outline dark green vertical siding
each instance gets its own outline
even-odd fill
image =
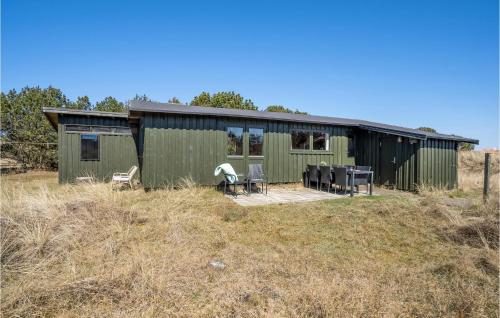
[[[429,185],[437,187],[443,187],[452,188],[457,186],[457,163],[458,159],[457,144],[455,141],[432,139],[421,141],[411,144],[407,138],[402,138],[402,143],[397,143],[396,150],[396,180],[395,184],[396,188],[404,190],[416,190],[416,185]],[[359,132],[357,142],[357,164],[367,165],[371,165],[375,172],[375,181],[379,178],[378,170],[380,166],[380,146],[379,142],[382,134],[371,132]]]
[[[389,155],[395,157],[396,161],[394,165],[395,173],[394,187],[401,190],[407,190],[412,191],[416,189],[417,179],[417,164],[418,160],[417,155],[417,143],[410,143],[410,139],[401,137],[401,142],[397,142],[397,137],[393,136],[395,144],[395,153]],[[380,143],[385,134],[375,132],[363,131],[357,131],[356,136],[356,165],[366,165],[371,166],[374,173],[374,181],[380,183],[381,152]]]
[[[64,126],[68,124],[114,126],[128,127],[128,121],[124,118],[94,117],[71,116],[67,115],[63,116],[60,115],[58,127],[58,160],[59,182],[73,182],[77,177],[92,176],[99,180],[109,180],[114,172],[126,172],[133,165],[138,165],[136,146],[134,139],[131,135],[119,135],[99,134],[99,161],[84,161],[80,160],[80,134],[76,133],[66,133]]]
[[[139,165],[141,181],[146,188],[153,188],[176,184],[183,178],[189,177],[199,184],[215,184],[221,181],[223,177],[213,175],[214,168],[221,163],[228,162],[232,164],[238,173],[245,174],[249,163],[262,163],[269,182],[275,183],[298,182],[302,180],[304,168],[309,164],[330,164],[370,165],[374,171],[375,181],[380,181],[381,153],[380,143],[383,138],[395,141],[394,187],[403,190],[415,190],[418,184],[426,184],[434,186],[451,188],[457,185],[457,142],[432,139],[415,142],[403,137],[397,143],[397,137],[380,133],[338,126],[322,125],[272,121],[261,121],[230,118],[146,113],[139,121],[139,128],[135,136],[100,134],[100,161],[80,161],[80,135],[75,133],[65,133],[64,125],[71,124],[130,127],[127,118],[91,117],[59,115],[59,182],[72,182],[76,177],[92,175],[101,180],[109,180],[113,173],[126,171],[133,165]],[[244,127],[244,153],[248,153],[248,128],[264,128],[264,157],[255,156],[231,157],[227,156],[227,134],[225,129],[229,126]],[[289,133],[294,130],[322,131],[329,134],[329,151],[291,150],[291,137]],[[354,133],[356,140],[356,157],[348,157],[348,134]]]
[[[409,138],[402,138],[402,142],[397,143],[396,152],[396,188],[402,190],[408,190],[412,191],[416,189],[417,157],[417,147],[416,143],[410,143]]]
[[[216,184],[222,180],[221,176],[213,176],[214,168],[218,165],[225,162],[230,162],[238,173],[246,174],[248,163],[259,162],[259,158],[240,158],[228,157],[226,147],[227,140],[226,127],[231,126],[244,127],[246,132],[248,127],[260,127],[264,129],[264,157],[262,161],[269,182],[301,182],[304,169],[307,164],[318,164],[323,161],[329,164],[354,164],[354,157],[347,157],[347,128],[339,127],[294,123],[249,120],[229,118],[199,117],[183,115],[168,115],[147,113],[144,118],[144,126],[141,133],[144,137],[142,173],[142,181],[145,187],[150,188],[159,187],[178,183],[181,178],[188,177],[201,184]],[[294,129],[317,130],[329,133],[329,151],[291,151],[291,142],[290,131]]]
[[[457,186],[457,164],[458,158],[457,143],[454,141],[431,139],[424,141],[420,141],[420,145],[418,151],[418,164],[417,179],[419,184],[440,187],[452,188]]]
[[[378,133],[376,133],[365,131],[357,131],[356,136],[356,165],[370,166],[374,172],[374,181],[378,183],[380,179],[379,167],[380,151],[380,137]]]
[[[445,187],[452,188],[457,185],[457,159],[456,142],[443,140],[431,139],[411,144],[407,138],[402,138],[402,143],[397,143],[396,150],[396,177],[395,184],[396,188],[404,190],[415,190],[417,185],[422,184],[430,185],[438,187]],[[357,149],[358,149],[357,164],[371,165],[375,172],[375,181],[379,178],[378,170],[380,166],[380,150],[379,143],[381,134],[377,133],[360,132],[358,136]]]

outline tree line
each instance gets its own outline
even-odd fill
[[[35,87],[26,87],[18,91],[12,89],[6,93],[2,92],[0,96],[1,116],[0,136],[1,154],[3,158],[14,158],[28,168],[46,169],[57,168],[57,134],[43,114],[42,107],[49,107],[112,112],[126,112],[130,100],[152,101],[148,96],[137,94],[128,101],[122,102],[111,96],[106,97],[102,100],[92,104],[88,96],[80,96],[72,101],[60,89],[52,87],[45,88]],[[251,99],[247,99],[234,92],[218,92],[213,94],[202,92],[185,105],[194,105],[212,107],[258,110],[259,109]],[[307,114],[297,110],[293,110],[281,105],[271,105],[263,109],[267,111]],[[183,104],[177,97],[172,97],[166,102],[171,103]]]

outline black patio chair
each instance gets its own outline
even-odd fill
[[[335,180],[335,176],[334,169],[337,168],[343,168],[346,166],[342,165],[333,164],[332,166],[331,164],[331,168],[333,179],[333,184]]]
[[[371,171],[371,166],[356,166],[356,170],[369,171]]]
[[[224,192],[222,193],[226,194],[227,193],[227,189],[228,187],[230,191],[231,185],[233,185],[233,193],[232,191],[233,196],[237,197],[238,195],[237,189],[236,187],[241,185],[242,186],[244,187],[247,183],[247,181],[246,180],[242,180],[239,178],[238,179],[237,181],[232,182],[229,180],[229,176],[231,176],[224,173]],[[243,176],[243,175],[238,174],[237,177],[244,177]],[[247,194],[248,196],[248,191]]]
[[[330,166],[320,166],[320,186],[322,190],[324,184],[326,184],[328,188],[327,189],[329,193],[332,183],[332,175]]]
[[[261,183],[262,189],[261,187],[261,192],[263,192],[264,188],[264,183],[265,185],[265,193],[267,196],[267,185],[268,185],[267,181],[263,172],[263,168],[262,164],[249,164],[249,171],[247,177],[247,192],[249,196],[251,194],[252,184],[254,184]]]
[[[307,166],[308,176],[308,185],[309,189],[311,186],[311,182],[315,182],[317,190],[319,190],[320,178],[320,171],[317,165],[309,165]]]
[[[359,185],[366,185],[367,189],[367,193],[369,192],[370,178],[370,174],[368,173],[364,174],[356,173],[354,180],[354,184],[356,188],[357,192],[359,192]],[[357,171],[358,170],[365,171],[371,171],[371,167],[369,166],[356,166]]]
[[[344,190],[345,194],[347,190],[347,186],[349,185],[349,177],[347,173],[348,168],[344,167],[334,167],[335,183],[335,194],[337,191],[337,187],[340,186],[341,190]]]

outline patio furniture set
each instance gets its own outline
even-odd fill
[[[347,187],[350,186],[350,197],[354,195],[354,188],[359,192],[359,185],[366,185],[368,194],[372,195],[373,185],[373,172],[370,166],[365,166],[335,165],[331,166],[325,165],[308,165],[305,172],[304,185],[310,188],[311,184],[315,184],[317,190],[323,190],[325,185],[329,193],[333,185],[335,194],[338,187],[346,193],[347,193]]]
[[[353,197],[355,187],[358,193],[360,185],[366,185],[368,194],[372,195],[373,189],[373,172],[370,166],[356,166],[344,165],[346,166],[334,165],[330,166],[324,165],[307,165],[304,175],[304,186],[311,188],[311,184],[315,184],[317,190],[323,190],[325,185],[329,194],[332,186],[336,194],[338,187],[347,194],[347,187],[350,186],[350,196]],[[218,175],[222,172],[224,176],[223,187],[224,194],[233,187],[232,193],[236,198],[238,194],[237,186],[243,186],[243,192],[248,196],[252,195],[252,188],[259,192],[267,194],[267,181],[263,172],[263,164],[249,164],[248,173],[246,177],[242,174],[237,174],[230,164],[226,163],[219,166],[215,169],[214,175]],[[137,166],[132,166],[127,173],[114,173],[111,182],[112,188],[118,184],[127,184],[133,190],[132,179],[138,168]],[[93,177],[79,177],[76,182],[88,182],[93,181]],[[260,190],[256,185],[261,184]]]
[[[372,195],[373,191],[373,172],[370,166],[346,166],[335,165],[331,166],[321,165],[307,165],[305,172],[304,185],[310,188],[311,184],[315,184],[317,190],[323,190],[325,187],[328,192],[333,188],[336,194],[338,187],[342,191],[347,194],[348,187],[350,187],[350,197],[354,196],[355,188],[358,193],[360,185],[366,185],[368,194]],[[224,175],[223,188],[224,195],[229,191],[236,197],[238,196],[237,186],[243,186],[243,191],[247,196],[251,195],[254,184],[257,191],[267,195],[267,181],[263,172],[262,164],[249,164],[248,173],[246,176],[236,173],[231,165],[226,163],[218,166],[213,174],[218,176],[221,172]],[[260,189],[255,185],[262,184]]]
[[[218,175],[221,171],[224,176],[224,188],[223,190],[225,195],[228,189],[230,190],[232,184],[233,188],[232,193],[236,198],[238,194],[237,190],[237,186],[243,186],[243,192],[248,196],[250,196],[252,191],[252,186],[255,185],[257,192],[265,193],[267,196],[267,181],[263,172],[262,164],[249,164],[248,173],[246,177],[242,174],[237,174],[234,170],[230,164],[224,164],[217,167],[215,171],[214,175]],[[260,191],[257,184],[261,184]]]

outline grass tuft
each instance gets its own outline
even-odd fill
[[[441,234],[442,237],[458,244],[467,245],[477,248],[485,247],[486,248],[498,249],[499,245],[499,225],[498,219],[494,220],[484,220],[477,222],[459,226],[452,227]]]
[[[248,214],[249,213],[245,210],[243,210],[231,209],[231,210],[223,212],[222,220],[225,222],[232,222],[239,221],[245,218]]]

